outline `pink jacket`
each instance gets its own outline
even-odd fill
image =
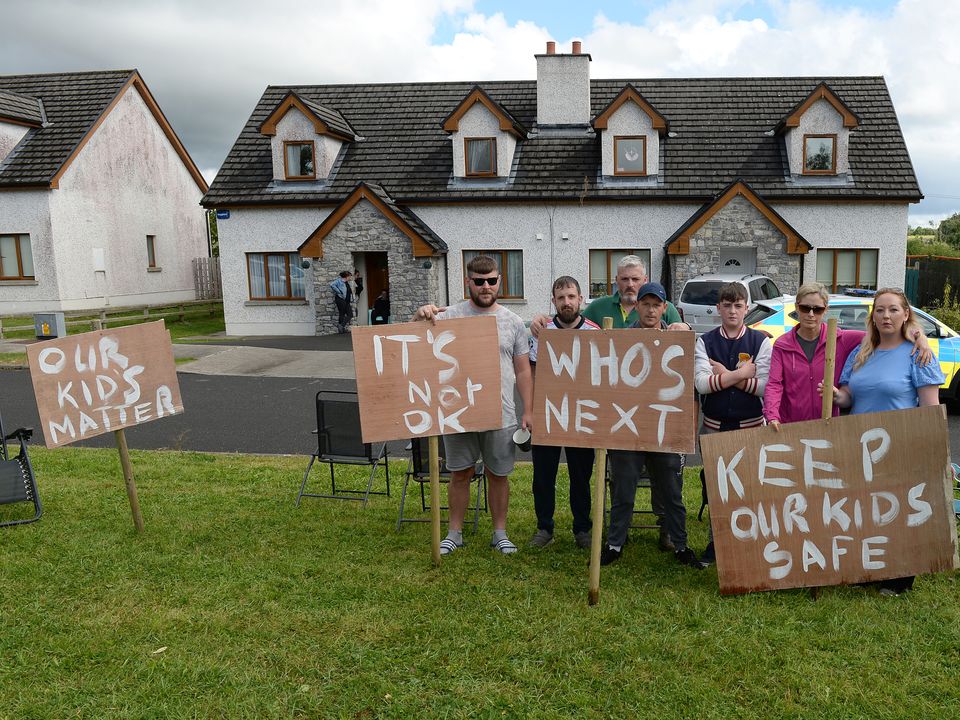
[[[768,422],[775,420],[781,423],[820,419],[822,402],[816,386],[823,380],[825,365],[826,335],[826,325],[823,323],[813,361],[809,362],[797,339],[797,326],[778,338],[773,345],[769,378],[764,393],[764,416]],[[865,331],[837,329],[837,338],[834,385],[838,380],[849,354],[858,348],[865,335]],[[833,407],[833,415],[839,415],[839,408]]]

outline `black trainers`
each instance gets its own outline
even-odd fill
[[[684,565],[697,569],[703,569],[707,566],[698,559],[694,551],[689,547],[675,552],[675,557],[678,562]]]
[[[606,566],[616,561],[621,557],[622,551],[620,550],[616,550],[609,546],[604,546],[601,552],[600,559],[600,566]]]
[[[702,563],[707,565],[711,565],[715,563],[716,559],[714,543],[711,541],[706,547],[704,552],[700,559]]]

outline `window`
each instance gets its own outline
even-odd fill
[[[836,174],[836,134],[829,135],[804,135],[804,159],[803,174]]]
[[[817,249],[817,269],[816,280],[826,286],[832,292],[841,292],[845,288],[877,289],[878,249]]]
[[[754,303],[760,300],[780,298],[781,294],[776,284],[769,278],[762,278],[753,280],[748,283],[750,298],[750,302]]]
[[[0,280],[34,280],[34,270],[29,235],[18,234],[16,235],[0,235]]]
[[[496,138],[465,138],[465,163],[467,176],[492,177],[497,175]]]
[[[614,138],[614,156],[615,162],[614,175],[641,176],[646,175],[646,136],[620,136]]]
[[[306,298],[306,283],[304,273],[300,264],[300,256],[296,253],[247,253],[249,295],[251,300],[301,300]]]
[[[157,268],[155,241],[156,237],[153,235],[147,235],[146,238],[147,260],[147,267],[151,269]]]
[[[314,145],[313,141],[296,142],[284,141],[285,173],[286,179],[315,179],[314,158]]]
[[[468,275],[466,268],[471,259],[480,255],[486,255],[491,257],[497,262],[500,269],[501,279],[499,297],[509,299],[522,299],[524,295],[523,284],[523,259],[521,250],[464,250],[463,255],[463,271],[464,283],[466,283]],[[465,298],[469,296],[465,294]]]
[[[617,289],[615,280],[617,271],[617,264],[622,258],[631,255],[637,255],[642,259],[649,275],[650,259],[650,250],[602,249],[589,250],[589,284],[588,297],[592,299],[613,294]]]

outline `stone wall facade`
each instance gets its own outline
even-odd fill
[[[324,335],[337,333],[337,313],[330,284],[340,271],[358,267],[354,253],[385,252],[387,256],[391,307],[391,315],[395,322],[407,322],[421,304],[441,302],[441,273],[444,265],[442,257],[414,258],[412,251],[411,240],[367,200],[362,200],[345,216],[323,241],[324,258],[313,261],[313,288],[316,312],[316,335]],[[424,262],[429,259],[431,268],[423,268]]]
[[[738,195],[711,217],[690,239],[690,249],[687,255],[670,255],[672,290],[671,297],[678,298],[684,284],[689,279],[700,274],[720,271],[720,256],[722,248],[756,248],[756,274],[770,276],[781,290],[788,294],[794,292],[801,282],[802,255],[790,255],[786,253],[786,238],[755,206],[742,196]]]

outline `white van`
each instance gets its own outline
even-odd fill
[[[716,307],[720,288],[724,285],[733,282],[741,283],[746,288],[748,308],[753,308],[757,301],[778,298],[783,294],[771,278],[761,275],[746,275],[731,273],[714,273],[696,276],[685,283],[681,292],[679,301],[676,305],[684,320],[699,334],[711,330],[721,323]]]

